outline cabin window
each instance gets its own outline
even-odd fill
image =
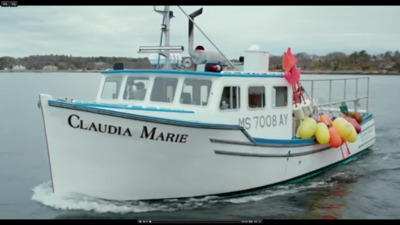
[[[283,86],[279,87],[274,87],[273,90],[273,96],[275,96],[275,98],[273,102],[275,103],[274,107],[286,107],[287,105],[288,94],[288,90],[287,86]]]
[[[249,108],[264,108],[265,106],[265,87],[261,86],[256,86],[254,87],[249,87],[248,92],[248,100]]]
[[[180,99],[180,102],[183,104],[200,105],[204,106],[208,104],[208,100],[212,82],[210,80],[190,79],[185,79]]]
[[[121,84],[122,78],[123,77],[107,77],[105,80],[101,96],[102,99],[117,99]]]
[[[144,100],[146,92],[149,86],[149,80],[148,78],[128,77],[123,97],[124,100]]]
[[[220,108],[221,110],[234,109],[240,108],[240,87],[236,86],[225,86],[223,90],[221,99],[220,104]]]
[[[155,78],[154,83],[152,90],[151,97],[151,101],[164,102],[172,102],[174,99],[174,95],[175,93],[178,80],[177,78],[168,78],[159,77]]]

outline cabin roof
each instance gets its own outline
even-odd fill
[[[137,70],[126,69],[122,70],[107,70],[100,72],[103,74],[159,74],[173,74],[180,75],[201,76],[224,77],[237,77],[258,78],[283,78],[283,73],[279,72],[257,73],[237,71],[223,71],[220,73],[206,72],[190,71],[168,70]]]

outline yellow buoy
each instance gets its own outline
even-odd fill
[[[332,122],[332,126],[335,127],[338,132],[340,136],[341,137],[346,140],[348,138],[352,135],[352,131],[354,128],[352,124],[351,124],[343,118],[342,117],[338,117]]]
[[[330,137],[329,131],[327,125],[325,123],[321,122],[316,125],[316,127],[315,136],[318,143],[321,144],[325,144],[329,143]]]
[[[351,135],[349,137],[345,138],[346,141],[352,143],[356,141],[357,139],[357,133],[355,129],[353,129]]]
[[[315,120],[312,118],[305,118],[301,123],[298,129],[298,135],[301,139],[305,139],[310,138],[315,134],[316,126],[317,125]]]

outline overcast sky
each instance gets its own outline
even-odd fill
[[[293,53],[306,52],[310,54],[325,55],[330,52],[339,51],[349,54],[355,51],[365,50],[370,54],[376,54],[391,51],[400,50],[400,6],[204,6],[203,14],[194,20],[200,27],[228,58],[238,58],[249,46],[256,44],[273,55],[280,55],[290,46]],[[160,38],[160,26],[162,19],[161,15],[153,11],[153,6],[20,6],[16,7],[0,7],[0,56],[22,57],[31,55],[56,54],[79,56],[147,57],[147,55],[137,53],[140,46],[158,45]],[[187,49],[187,34],[188,20],[177,6],[170,6],[175,16],[171,21],[171,45],[182,45]],[[195,46],[201,44],[208,50],[215,50],[199,31],[195,29]],[[181,6],[189,14],[202,6]],[[187,51],[182,54],[187,56]],[[157,9],[163,9],[162,5]]]

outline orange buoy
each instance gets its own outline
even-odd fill
[[[354,118],[360,125],[363,120],[363,117],[358,113],[350,113],[349,116],[353,118]]]
[[[332,147],[336,148],[342,145],[343,143],[343,141],[335,127],[331,127],[328,129],[329,131],[330,136],[329,143]]]
[[[352,117],[345,117],[346,120],[353,125],[358,135],[361,131],[361,127],[359,123],[358,124],[357,120]]]
[[[327,125],[332,126],[332,122],[329,116],[327,115],[323,115],[325,114],[321,115],[320,115],[317,120],[320,122],[325,123]]]

